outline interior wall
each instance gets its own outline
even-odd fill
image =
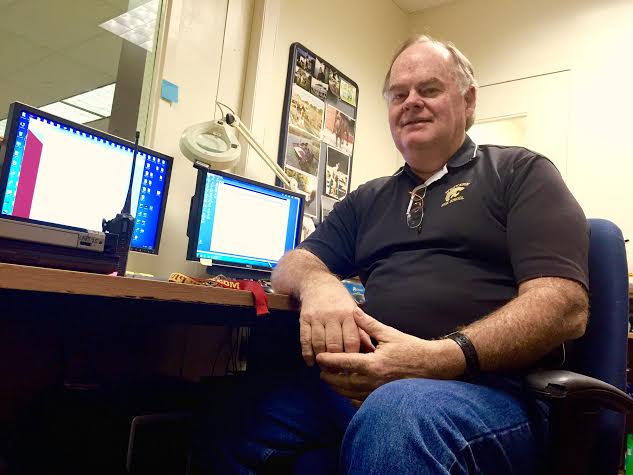
[[[611,219],[621,227],[627,239],[633,236],[633,216],[631,212],[630,182],[633,175],[633,149],[629,144],[633,98],[630,93],[633,64],[629,59],[633,35],[630,20],[633,16],[633,3],[629,0],[562,0],[555,2],[543,0],[521,1],[491,0],[463,1],[435,8],[412,16],[410,26],[414,32],[426,32],[436,37],[452,41],[472,60],[480,85],[490,84],[568,69],[571,73],[567,184],[581,204],[587,216]],[[633,251],[628,243],[629,268],[633,270]]]
[[[202,275],[205,269],[199,264],[185,260],[188,241],[186,233],[191,197],[194,193],[196,174],[191,162],[180,153],[178,146],[180,135],[187,126],[214,118],[216,94],[227,100],[240,103],[246,66],[247,48],[252,18],[253,0],[170,0],[165,29],[166,36],[162,49],[157,80],[153,93],[153,115],[150,119],[152,130],[147,139],[146,145],[174,158],[166,211],[160,244],[159,255],[147,255],[134,252],[129,255],[128,270],[166,277],[172,272],[182,272],[192,275]],[[179,86],[179,96],[177,104],[160,99],[160,82],[163,78]]]
[[[351,185],[352,189],[372,178],[392,174],[402,162],[393,144],[388,128],[386,106],[381,93],[383,79],[393,53],[408,34],[408,18],[394,3],[383,0],[351,0],[343,2],[336,0],[323,0],[317,3],[307,0],[266,0],[263,7],[264,22],[261,29],[260,48],[257,60],[259,71],[251,76],[251,84],[247,83],[246,88],[255,88],[252,130],[270,156],[276,157],[279,137],[290,45],[294,42],[299,42],[329,62],[357,83],[359,88],[358,113]],[[249,155],[244,167],[247,176],[272,183],[275,177],[255,156]]]
[[[186,126],[213,118],[215,97],[234,108],[270,156],[276,157],[281,123],[289,48],[293,42],[300,42],[326,59],[359,84],[358,116],[351,189],[372,178],[393,173],[402,161],[393,144],[388,128],[386,108],[381,92],[384,75],[393,53],[408,34],[408,17],[388,0],[351,0],[343,3],[335,0],[324,0],[317,5],[306,0],[226,0],[209,2],[205,0],[171,0],[166,33],[157,85],[163,77],[179,86],[179,103],[170,104],[159,98],[160,88],[155,86],[154,107],[148,146],[175,157],[159,255],[155,256],[131,253],[128,270],[166,277],[176,271],[196,275],[205,272],[201,265],[185,261],[187,242],[186,231],[190,200],[195,184],[195,174],[191,163],[178,151],[178,139]],[[274,175],[255,154],[247,151],[236,171],[253,179],[273,184]]]

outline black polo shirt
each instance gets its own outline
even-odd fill
[[[322,224],[299,246],[320,258],[332,272],[342,277],[357,274],[366,288],[366,312],[388,325],[422,338],[435,338],[475,321],[497,309],[516,296],[519,283],[536,277],[553,276],[571,279],[587,286],[588,235],[586,218],[555,167],[548,159],[524,148],[487,145],[476,146],[467,136],[465,142],[447,163],[448,173],[428,186],[424,202],[424,217],[418,230],[407,226],[406,212],[410,197],[409,192],[423,181],[406,165],[390,177],[378,178],[362,185],[337,204]]]

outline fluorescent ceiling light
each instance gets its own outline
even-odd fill
[[[154,37],[159,4],[157,0],[150,0],[150,1],[99,25],[102,28],[149,51],[153,51]]]
[[[57,102],[38,108],[41,110],[49,113],[77,123],[85,123],[94,121],[102,118],[102,117],[61,102]]]
[[[111,113],[116,83],[112,83],[95,89],[39,108],[44,111],[78,123],[85,123],[109,117]],[[0,137],[5,136],[8,119],[0,120]]]
[[[62,100],[63,103],[71,105],[93,113],[103,117],[110,117],[116,84],[116,82],[108,85]]]

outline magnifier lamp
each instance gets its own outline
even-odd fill
[[[201,161],[209,165],[214,169],[221,170],[229,169],[236,165],[241,155],[241,147],[236,138],[235,130],[222,120],[215,120],[196,124],[193,125],[184,130],[179,142],[180,149],[184,156],[193,162],[197,161]]]
[[[201,161],[218,170],[226,170],[236,165],[241,155],[241,147],[236,138],[235,130],[239,131],[247,142],[286,187],[294,191],[299,191],[296,180],[288,176],[276,162],[272,160],[251,134],[250,130],[246,127],[235,113],[231,111],[225,115],[223,119],[205,122],[193,125],[184,130],[179,143],[181,152],[191,161]],[[222,106],[230,110],[227,105],[217,102],[222,111]]]

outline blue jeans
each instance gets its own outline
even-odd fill
[[[252,391],[242,392],[251,403],[240,402],[242,421],[239,425],[234,419],[229,433],[223,432],[211,456],[214,467],[211,473],[226,474],[279,473],[276,469],[265,471],[266,465],[275,466],[275,461],[299,457],[293,473],[337,473],[358,474],[537,474],[537,464],[542,458],[546,433],[546,414],[543,408],[523,394],[519,379],[484,376],[476,384],[460,381],[409,379],[391,382],[375,390],[357,411],[345,397],[338,395],[319,379],[317,369],[307,369],[297,373],[259,381]]]

